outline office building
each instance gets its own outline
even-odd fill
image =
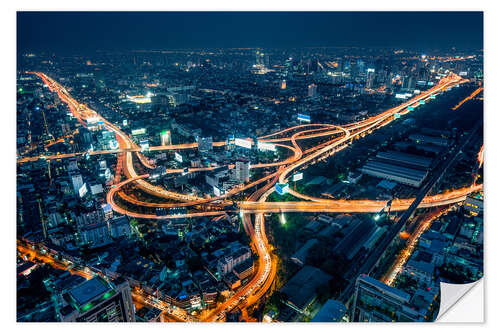
[[[366,84],[366,88],[371,89],[372,89],[374,85],[375,75],[375,70],[371,68],[368,68],[367,73]]]
[[[135,322],[135,309],[132,301],[131,292],[129,284],[126,280],[117,280],[113,283],[105,281],[102,277],[95,277],[72,288],[65,292],[60,296],[59,319],[64,322]]]
[[[244,183],[249,181],[249,176],[250,162],[247,160],[242,159],[238,159],[235,164],[235,172],[234,174],[235,180],[241,183]]]
[[[80,242],[82,245],[86,245],[90,248],[95,248],[106,245],[111,243],[112,241],[108,225],[106,222],[99,223],[82,226],[78,228],[80,238]]]
[[[70,176],[73,187],[73,190],[76,195],[78,195],[81,188],[83,187],[84,183],[82,177],[82,175],[76,170],[74,170],[69,172],[69,176]]]
[[[411,305],[411,296],[405,292],[387,285],[365,274],[361,274],[356,281],[354,299],[352,304],[351,317],[351,321],[368,322],[386,322],[399,321],[404,322],[423,321],[426,313],[422,314],[416,307]]]
[[[246,246],[242,246],[230,254],[226,255],[217,262],[217,270],[220,275],[224,275],[232,271],[234,267],[238,265],[251,257],[251,253],[250,248]]]
[[[127,216],[121,216],[115,218],[108,221],[108,225],[110,230],[110,234],[112,238],[117,238],[126,237],[130,236],[131,232],[131,229],[129,221]]]

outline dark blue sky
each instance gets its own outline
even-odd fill
[[[17,35],[18,51],[46,51],[76,54],[96,50],[168,49],[191,48],[250,47],[285,47],[344,46],[379,47],[399,47],[425,50],[456,47],[460,49],[483,48],[483,14],[479,12],[169,12],[17,12]]]

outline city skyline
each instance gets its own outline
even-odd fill
[[[441,302],[440,283],[464,284],[483,278],[484,92],[482,22],[458,26],[454,20],[482,18],[482,13],[348,13],[126,13],[20,13],[16,81],[16,215],[17,321],[109,322],[431,322],[437,320]],[[335,25],[357,27],[342,36],[364,47],[305,47],[313,35],[324,43],[339,43],[339,37],[328,34]],[[192,47],[206,37],[208,45],[190,49],[156,50],[153,45],[184,42]],[[215,48],[216,39],[227,45],[244,40],[262,45],[248,48]],[[285,45],[294,33],[294,47],[264,46],[266,38],[278,38]],[[427,17],[428,27],[441,32],[433,37],[425,33],[421,18]],[[479,47],[453,47],[457,36]],[[388,46],[368,46],[382,41],[372,36],[384,37]],[[397,22],[413,20],[396,33]],[[38,21],[52,22],[34,33]],[[198,36],[187,36],[206,27]]]
[[[479,49],[483,47],[482,12],[17,12],[18,33],[17,40],[18,52],[55,52],[63,54],[79,54],[92,52],[96,50],[113,51],[152,49],[248,48],[357,47],[409,48],[414,50],[427,51],[457,48],[462,50]],[[58,30],[57,42],[50,35]]]

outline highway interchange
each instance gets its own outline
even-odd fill
[[[254,303],[268,291],[276,273],[276,260],[273,260],[265,232],[264,213],[307,212],[379,212],[384,206],[386,201],[366,200],[338,200],[313,197],[297,192],[291,188],[287,192],[301,201],[276,202],[266,202],[269,195],[275,191],[275,182],[286,183],[291,174],[299,169],[332,155],[346,147],[356,139],[390,123],[395,118],[395,114],[405,114],[410,112],[409,107],[417,107],[420,102],[466,81],[460,77],[452,73],[428,90],[395,107],[361,121],[341,126],[326,124],[308,124],[296,126],[257,138],[261,142],[273,143],[281,149],[288,149],[293,153],[285,160],[273,163],[252,165],[251,168],[276,168],[276,170],[261,178],[234,188],[220,196],[200,198],[194,195],[174,192],[147,182],[148,174],[138,175],[134,167],[134,154],[147,170],[156,168],[141,152],[140,147],[118,126],[111,123],[95,111],[76,101],[63,86],[43,73],[30,73],[39,76],[51,91],[57,93],[60,99],[67,104],[72,114],[83,126],[87,126],[87,120],[91,118],[100,121],[107,130],[114,132],[119,144],[119,150],[96,151],[88,155],[117,154],[121,170],[127,179],[112,185],[107,194],[107,201],[117,213],[136,218],[161,219],[224,215],[228,204],[235,203],[242,218],[245,230],[251,239],[259,259],[256,273],[252,280],[214,310],[199,319],[206,321],[214,321],[223,320],[225,313],[242,304],[248,306]],[[468,193],[480,190],[483,186],[474,184],[469,187],[458,189],[444,193],[425,197],[419,206],[422,208],[440,206],[463,201]],[[155,208],[166,207],[189,207],[190,211],[185,214],[159,216],[130,210],[128,206],[135,206]],[[139,190],[163,200],[168,199],[169,203],[155,203],[145,202],[132,197],[123,192],[124,187],[132,185]],[[150,147],[150,151],[171,151],[197,148],[197,142],[187,144]],[[49,159],[57,159],[86,154],[83,153],[18,158],[18,163],[33,161],[40,158]],[[415,199],[393,199],[391,210],[396,211],[406,210]],[[325,137],[326,141],[304,150],[297,141]],[[255,191],[244,201],[234,202],[230,198],[238,194],[257,188],[260,185],[264,185]],[[188,173],[212,170],[214,168],[188,168]],[[207,204],[214,209],[197,211],[192,209]],[[117,195],[128,204],[126,208],[114,199]],[[167,169],[167,173],[182,173],[185,169]],[[226,146],[226,142],[214,142],[214,147]],[[251,224],[253,214],[255,224]]]

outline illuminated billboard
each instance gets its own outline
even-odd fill
[[[468,72],[466,71],[461,71],[460,73],[459,71],[459,76],[467,76],[468,74]]]
[[[407,97],[407,95],[405,94],[397,93],[395,96],[395,98],[400,99],[406,99]]]
[[[262,142],[257,142],[257,148],[260,150],[264,151],[266,150],[275,152],[276,150],[276,148],[274,144]]]
[[[97,117],[89,117],[86,120],[88,125],[89,124],[96,124],[99,120],[99,118]]]
[[[177,162],[181,163],[183,162],[183,158],[182,155],[176,152],[174,154],[174,158]]]
[[[309,115],[301,114],[300,113],[297,115],[297,119],[300,121],[311,122],[310,116]]]
[[[136,129],[132,130],[131,134],[135,136],[136,135],[146,134],[144,133],[146,133],[146,129],[145,128],[141,128],[140,129]]]
[[[419,103],[420,104],[425,104],[425,101],[424,100],[420,100]]]
[[[295,182],[303,179],[303,173],[295,173],[293,176],[293,181]]]
[[[276,188],[276,192],[280,195],[283,195],[287,193],[288,193],[289,188],[289,184],[284,184],[276,183],[275,190]]]
[[[122,124],[124,125],[122,126],[127,126],[128,124],[128,120],[124,119],[126,120],[123,120]]]
[[[238,146],[249,149],[252,147],[252,142],[249,140],[237,138],[235,138],[234,143],[237,147]]]
[[[141,140],[140,143],[141,151],[149,151],[149,141],[147,140]]]

